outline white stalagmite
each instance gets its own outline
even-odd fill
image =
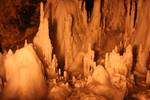
[[[27,45],[25,47],[18,50],[13,54],[9,51],[5,58],[4,64],[6,73],[6,85],[2,94],[2,100],[9,99],[13,99],[30,100],[41,99],[45,97],[46,89],[46,84],[43,73],[43,68],[42,64],[36,54],[31,44]]]
[[[52,48],[51,41],[49,37],[49,33],[48,18],[46,17],[44,17],[43,3],[41,3],[40,8],[40,22],[39,29],[35,37],[34,38],[33,43],[35,47],[37,52],[38,52],[39,56],[41,56],[44,60],[43,62],[48,65],[52,64],[51,63],[52,55]]]

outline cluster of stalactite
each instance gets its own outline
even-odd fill
[[[114,9],[115,13],[107,9],[113,8],[109,0],[93,0],[93,8],[88,11],[86,2],[81,0],[48,0],[45,6],[41,2],[40,9],[40,24],[37,32],[33,40],[33,42],[28,44],[26,40],[24,47],[17,49],[14,54],[11,50],[0,55],[0,99],[14,99],[37,100],[39,99],[66,100],[64,99],[73,100],[79,99],[84,100],[90,99],[91,100],[121,100],[125,99],[132,89],[139,85],[145,88],[147,88],[150,84],[149,53],[149,26],[146,26],[149,20],[148,6],[149,2],[145,0],[145,2],[133,0],[128,0],[123,2],[119,1],[117,5]],[[132,98],[142,98],[149,99],[148,89],[145,89],[144,93],[142,94],[133,95]],[[144,12],[143,8],[148,12],[143,16],[142,16]],[[117,44],[117,39],[124,39]],[[125,10],[121,9],[118,8],[125,7]],[[122,35],[116,36],[118,32]],[[111,17],[107,15],[112,15]]]

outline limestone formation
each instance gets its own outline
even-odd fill
[[[43,5],[44,7],[43,3],[41,3],[40,8],[40,22],[39,29],[35,37],[34,38],[33,43],[37,53],[41,59],[45,64],[46,65],[48,66],[51,65],[52,55],[52,48],[51,41],[49,37],[49,33],[48,18],[46,17],[44,17],[44,12],[43,8],[44,10]]]
[[[150,71],[148,70],[147,73],[146,82],[149,86],[150,84]]]
[[[6,11],[0,13],[0,35],[0,48],[2,48],[4,53],[0,54],[0,100],[12,99],[23,100],[45,100],[49,99],[56,100],[106,100],[126,100],[140,98],[148,98],[149,94],[150,77],[149,66],[150,38],[150,33],[149,26],[150,18],[149,0],[75,0],[47,0],[44,3],[40,3],[40,7],[37,5],[40,9],[40,19],[34,17],[39,15],[38,14],[28,19],[25,6],[22,13],[18,9],[12,12],[14,14],[7,15],[9,11],[7,7],[11,6],[18,7],[16,2],[25,1],[23,0],[4,0],[10,2],[6,3],[2,0],[0,0],[0,4],[5,3],[4,7]],[[31,20],[40,20],[36,22],[38,29],[34,37],[33,31],[20,26],[20,23],[26,24],[34,21]],[[30,2],[36,2],[38,1],[26,0],[25,4],[30,6]],[[10,19],[5,21],[2,17],[10,17]],[[16,12],[18,12],[16,16],[12,18]],[[18,26],[20,30],[25,31],[25,32],[18,31]],[[38,13],[38,9],[33,9]],[[31,21],[26,22],[26,18]],[[24,14],[20,16],[19,12]],[[32,37],[27,36],[32,34]],[[17,39],[13,38],[17,36]],[[10,31],[9,34],[6,32]]]
[[[11,49],[6,56],[4,61],[4,65],[6,73],[6,82],[7,82],[2,93],[1,99],[3,100],[8,99],[30,99],[28,100],[35,99],[41,99],[45,97],[46,89],[46,84],[43,72],[43,66],[40,60],[36,54],[34,50],[32,45],[30,44],[29,44],[23,48],[18,50],[13,54],[11,53]]]

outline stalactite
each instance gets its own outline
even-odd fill
[[[133,88],[136,86],[137,78],[143,78],[146,85],[150,85],[150,74],[149,70],[146,66],[148,61],[148,56],[150,48],[150,32],[148,24],[150,15],[149,14],[148,4],[149,4],[148,0],[143,1],[141,0],[122,0],[118,1],[112,0],[93,0],[93,8],[91,8],[90,15],[87,6],[87,1],[83,0],[47,0],[45,10],[43,10],[43,3],[40,4],[40,23],[38,31],[33,40],[33,45],[26,43],[30,41],[25,40],[24,47],[18,50],[14,53],[11,49],[5,54],[0,54],[0,93],[2,93],[2,98],[16,98],[17,96],[21,99],[27,98],[35,99],[39,98],[42,99],[46,96],[46,99],[62,100],[66,99],[79,98],[84,100],[87,99],[97,99],[101,98],[113,100],[123,100],[129,88]],[[133,50],[134,45],[137,47],[138,53]],[[46,93],[46,88],[48,88],[48,97],[44,94]],[[6,85],[3,81],[6,76]],[[101,63],[96,63],[98,59]],[[134,54],[138,56],[134,58]],[[130,37],[135,38],[136,39],[131,39]],[[50,29],[48,28],[50,23]]]
[[[97,42],[98,40],[99,38],[100,40],[100,35],[101,35],[100,31],[100,27],[101,19],[100,21],[101,17],[100,9],[101,7],[101,0],[96,0],[92,1],[94,2],[94,8],[93,6],[92,16],[90,17],[92,17],[88,27],[87,26],[87,30],[90,30],[88,32],[90,33],[87,35],[87,39],[88,38],[90,39],[89,43],[93,46],[93,44]],[[88,36],[90,35],[92,37],[89,38]]]

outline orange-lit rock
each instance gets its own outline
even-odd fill
[[[63,84],[56,85],[53,87],[52,88],[49,93],[48,97],[49,99],[58,100],[63,100],[67,99],[67,98],[70,94],[71,91],[70,88],[69,89],[67,82],[66,84],[62,83]]]
[[[37,53],[38,53],[38,56],[40,56],[42,61],[48,66],[51,64],[52,56],[52,48],[51,41],[49,37],[49,33],[48,18],[46,17],[44,17],[43,3],[41,3],[40,8],[40,22],[39,29],[35,37],[34,38],[33,43]]]
[[[98,99],[107,100],[125,100],[137,98],[142,99],[148,99],[149,86],[149,58],[150,43],[149,26],[149,1],[147,0],[142,1],[138,0],[98,0],[47,0],[47,2],[40,5],[40,24],[35,37],[29,39],[27,38],[31,31],[27,28],[27,34],[21,35],[18,36],[17,30],[12,32],[17,35],[17,36],[11,35],[9,36],[4,34],[5,30],[9,31],[9,24],[7,27],[6,23],[0,23],[0,41],[2,45],[3,53],[6,48],[16,48],[12,50],[10,49],[7,54],[0,54],[0,99],[14,98],[19,99],[28,99],[35,100],[39,99],[70,100],[100,100]],[[21,43],[26,39],[24,46],[19,50]],[[17,20],[13,22],[10,21],[12,26],[16,26]],[[9,0],[8,4],[16,4],[10,0]],[[12,37],[17,37],[18,38],[14,41],[12,41]],[[11,46],[3,46],[8,43]],[[2,18],[9,15],[2,16],[3,11],[1,15]],[[27,42],[32,42],[31,44],[27,44]],[[23,20],[27,18],[23,16]],[[22,22],[21,18],[18,22]],[[21,16],[16,15],[17,18]],[[15,27],[13,27],[14,31]]]
[[[109,76],[110,76],[110,80],[113,86],[114,86],[120,90],[121,92],[122,90],[122,97],[124,96],[127,90],[127,84],[128,80],[127,79],[130,75],[133,61],[132,58],[133,60],[132,53],[132,48],[130,44],[126,49],[125,53],[122,55],[121,55],[115,50],[114,49],[111,53],[107,53],[105,57],[105,67],[108,72]]]
[[[9,51],[5,58],[4,63],[4,65],[6,73],[6,84],[4,87],[4,89],[1,96],[2,100],[9,99],[30,99],[28,100],[35,99],[40,99],[45,98],[46,88],[46,84],[43,72],[43,66],[41,62],[37,56],[33,48],[32,44],[29,44],[25,46],[25,47],[18,50],[13,54],[10,49]]]

